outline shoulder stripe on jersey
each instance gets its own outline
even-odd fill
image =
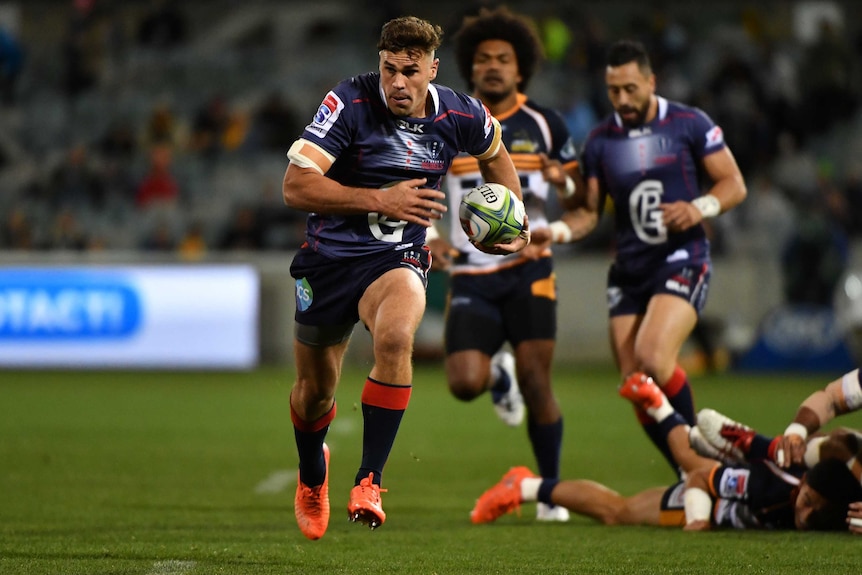
[[[492,117],[491,119],[493,126],[494,135],[491,143],[487,150],[483,153],[475,156],[479,161],[490,159],[497,155],[502,141],[502,128],[498,120]]]

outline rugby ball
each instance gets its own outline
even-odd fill
[[[459,208],[459,217],[462,228],[471,241],[490,247],[496,244],[509,243],[521,233],[524,224],[525,210],[523,202],[506,186],[496,183],[487,183],[471,189],[462,198]]]

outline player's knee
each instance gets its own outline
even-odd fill
[[[449,390],[455,398],[464,401],[471,401],[480,395],[484,390],[485,382],[462,372],[457,374],[449,374],[448,381]]]
[[[397,327],[393,326],[379,331],[373,334],[373,342],[374,354],[378,361],[384,361],[411,355],[412,353],[414,333],[405,327]]]

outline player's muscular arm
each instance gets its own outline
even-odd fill
[[[661,205],[665,225],[671,233],[684,231],[700,223],[704,218],[716,216],[731,209],[741,203],[748,194],[743,177],[730,150],[726,148],[706,156],[703,161],[703,167],[709,177],[714,184],[707,193],[691,202],[679,201]]]
[[[426,184],[426,179],[415,179],[402,181],[385,190],[347,187],[323,175],[332,164],[332,160],[313,146],[304,144],[293,154],[283,180],[283,197],[286,205],[299,210],[327,214],[356,214],[377,212],[396,220],[402,220],[427,226],[435,219],[440,219],[447,208],[441,201],[446,197],[442,192],[420,187]]]
[[[582,239],[595,229],[599,218],[600,185],[597,178],[591,177],[575,192],[570,205],[566,204],[567,210],[560,219],[568,225],[572,233],[571,241],[576,241]]]

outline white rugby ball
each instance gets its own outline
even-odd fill
[[[459,217],[462,228],[471,241],[490,247],[496,244],[508,243],[518,236],[523,229],[525,213],[524,203],[508,188],[500,183],[486,183],[471,189],[463,196],[459,208]]]

